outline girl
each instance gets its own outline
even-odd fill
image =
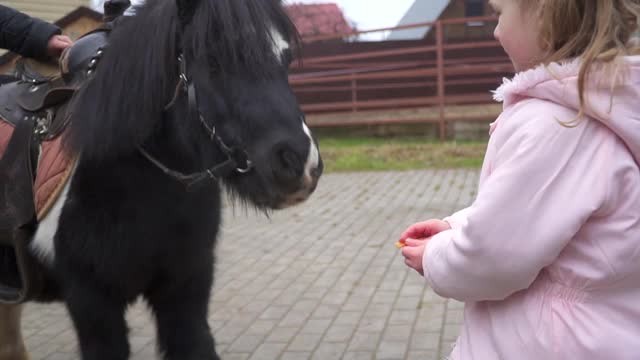
[[[640,359],[640,61],[638,41],[640,0],[491,0],[492,5],[500,15],[495,34],[519,73],[498,88],[494,96],[505,104],[503,112],[491,126],[491,137],[481,174],[478,195],[471,206],[447,218],[414,224],[401,235],[406,264],[421,273],[436,293],[465,302],[464,325],[451,359],[561,360]]]

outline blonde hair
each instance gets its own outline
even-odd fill
[[[574,58],[580,58],[581,64],[578,80],[578,88],[581,106],[579,118],[582,116],[585,104],[584,92],[590,70],[595,63],[605,65],[613,65],[619,56],[640,54],[639,32],[640,0],[521,0],[523,10],[536,10],[539,23],[540,35],[539,39],[541,48],[548,53],[542,60],[543,64],[547,65],[551,63]]]

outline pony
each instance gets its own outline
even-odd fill
[[[109,37],[109,44],[90,80],[85,83],[72,100],[70,122],[65,134],[65,151],[78,157],[72,175],[50,213],[39,223],[28,249],[43,268],[46,286],[38,301],[64,301],[77,332],[82,360],[124,360],[130,355],[124,310],[142,296],[156,320],[158,350],[166,360],[219,359],[207,320],[208,306],[213,280],[215,242],[220,225],[223,190],[240,203],[267,213],[305,201],[315,189],[324,166],[316,142],[305,122],[305,118],[288,83],[288,69],[299,39],[279,0],[155,0],[137,9],[135,16],[120,18]],[[21,306],[0,306],[0,354],[16,360],[26,355],[19,328]]]

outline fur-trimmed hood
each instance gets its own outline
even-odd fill
[[[612,130],[625,142],[638,164],[640,164],[640,56],[628,56],[617,59],[618,65],[614,71],[608,73],[595,69],[586,85],[585,92],[585,103],[584,112],[587,117],[598,120]],[[580,63],[577,59],[569,62],[551,64],[547,66],[541,66],[519,73],[512,79],[505,79],[503,83],[494,93],[494,99],[503,102],[505,109],[522,100],[529,98],[537,98],[553,102],[571,109],[580,110],[580,102],[577,87]]]

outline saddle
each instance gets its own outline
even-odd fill
[[[28,245],[37,228],[38,221],[44,217],[68,178],[73,164],[72,157],[61,153],[64,132],[70,117],[69,105],[74,94],[93,74],[107,46],[108,35],[116,18],[121,15],[130,4],[128,0],[113,0],[105,2],[105,20],[110,20],[101,27],[78,39],[74,45],[63,53],[60,60],[61,76],[50,78],[39,75],[23,62],[18,63],[15,76],[11,78],[2,77],[0,87],[0,303],[17,304],[38,298],[44,287],[44,271],[28,250]],[[43,198],[40,192],[41,185],[50,190]],[[48,175],[52,175],[57,180],[52,182]]]

